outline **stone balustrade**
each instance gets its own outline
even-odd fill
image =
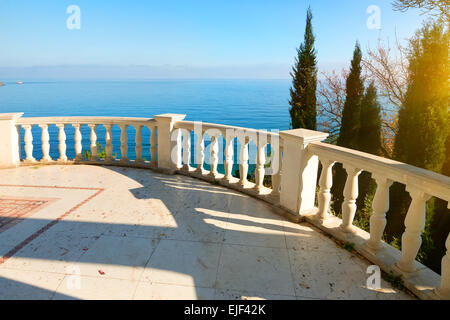
[[[48,164],[92,164],[140,167],[192,176],[249,194],[273,205],[280,212],[297,221],[303,218],[338,239],[355,243],[355,249],[386,272],[393,271],[404,276],[405,285],[422,299],[450,299],[450,252],[442,258],[442,276],[438,275],[415,260],[421,245],[421,234],[425,225],[425,204],[432,196],[450,202],[450,178],[445,176],[392,160],[321,142],[327,137],[325,133],[303,129],[287,130],[279,133],[217,124],[185,121],[185,115],[173,114],[163,114],[150,118],[80,117],[22,118],[22,114],[0,114],[0,167],[12,167],[39,163]],[[394,181],[404,184],[412,199],[405,221],[405,231],[402,237],[402,252],[382,241],[386,220],[385,215],[389,208],[389,189]],[[363,171],[370,172],[377,186],[373,202],[373,214],[370,219],[370,232],[366,232],[353,225],[358,194],[358,176]],[[334,163],[341,163],[347,173],[342,208],[342,219],[329,214]],[[57,125],[59,158],[52,159],[50,153],[50,137],[48,131],[49,125]],[[91,157],[87,160],[82,157],[82,134],[80,128],[86,124],[90,130],[89,136]],[[66,154],[67,146],[66,125],[73,125],[75,157],[70,160]],[[130,148],[127,130],[131,125],[135,130],[135,161],[127,158]],[[105,128],[105,155],[99,158],[97,145],[99,125]],[[113,139],[120,139],[120,160],[113,157]],[[42,158],[38,161],[33,156],[33,149],[38,143],[42,148]],[[150,161],[142,158],[144,142],[150,144]],[[150,141],[143,141],[142,130],[145,126],[150,129]],[[33,126],[41,127],[41,137],[35,137],[31,131]],[[120,136],[113,137],[112,126],[120,127]],[[20,138],[24,141],[24,155],[20,154]],[[251,181],[247,178],[251,166],[254,171]],[[256,147],[254,154],[249,154],[250,144]],[[446,242],[446,248],[450,251],[450,236]],[[23,137],[20,137],[20,126],[23,130]],[[318,177],[320,163],[322,172]]]
[[[279,134],[260,130],[206,123],[186,121],[180,121],[175,123],[174,129],[183,141],[180,145],[180,155],[176,167],[181,173],[209,181],[213,181],[258,197],[272,203],[279,202],[281,166],[280,159],[282,152],[282,144],[279,138]],[[255,169],[253,182],[248,181],[249,165],[249,145],[253,141],[256,151],[254,165]],[[209,154],[205,155],[205,142],[207,136],[210,137]],[[219,160],[219,143],[222,137],[223,157]],[[264,178],[267,174],[271,177],[270,182],[270,187],[264,185]],[[234,178],[233,174],[234,168],[239,170],[239,176]],[[218,167],[220,161],[223,166],[223,173],[219,172]],[[205,162],[209,167],[209,171],[204,167]],[[268,155],[268,149],[273,152]],[[190,166],[193,161],[195,167]]]
[[[322,165],[322,171],[319,182],[318,210],[314,215],[310,215],[309,220],[342,240],[353,240],[359,244],[359,249],[368,259],[384,266],[386,270],[392,270],[402,275],[407,279],[406,284],[410,289],[423,298],[433,298],[437,295],[443,298],[450,298],[450,284],[447,277],[450,272],[450,235],[446,242],[447,253],[442,260],[442,275],[439,288],[435,290],[418,290],[418,278],[428,278],[432,282],[429,270],[415,260],[422,243],[421,235],[425,227],[426,211],[426,203],[432,196],[445,200],[450,205],[450,178],[436,173],[392,160],[353,150],[320,142],[313,142],[308,149],[310,156],[317,156]],[[382,241],[383,234],[387,221],[385,215],[389,208],[389,189],[393,182],[398,182],[404,184],[412,199],[404,222],[405,230],[401,239],[402,248],[400,258],[396,254],[391,252],[393,248]],[[358,194],[358,175],[363,171],[369,172],[376,183],[376,190],[372,205],[373,213],[370,219],[370,233],[366,234],[353,225],[356,209],[356,201]],[[342,219],[336,220],[334,224],[326,221],[330,218],[328,212],[331,197],[330,190],[332,183],[332,167],[336,162],[341,163],[347,174],[347,178],[344,189],[344,200],[342,204]],[[435,276],[434,283],[439,281]],[[397,259],[394,263],[391,259]]]
[[[25,154],[22,158],[24,164],[42,163],[47,164],[54,163],[58,164],[77,163],[94,163],[124,165],[143,166],[156,166],[156,121],[151,118],[104,117],[51,117],[37,118],[19,118],[15,124],[18,131],[21,126],[24,131]],[[151,132],[150,138],[151,154],[154,161],[144,161],[142,157],[142,127],[148,127]],[[59,158],[53,160],[50,155],[50,147],[49,126],[54,124],[58,129],[58,144]],[[127,128],[131,125],[136,131],[135,144],[136,142],[136,158],[133,162],[127,158],[128,148]],[[75,157],[69,160],[66,153],[67,148],[66,139],[66,126],[71,125],[74,129],[74,143]],[[90,153],[89,159],[83,158],[82,151],[82,138],[81,127],[86,124],[90,130],[89,138],[90,140]],[[121,133],[119,138],[121,157],[114,160],[112,150],[113,145],[111,128],[115,125],[119,127]],[[105,129],[105,156],[101,158],[98,156],[97,139],[98,141],[97,130],[101,124]],[[41,143],[42,157],[38,162],[33,155],[33,151],[35,143]],[[33,126],[39,126],[41,129],[41,137],[33,137],[32,130]]]

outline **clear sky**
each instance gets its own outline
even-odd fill
[[[216,70],[218,78],[228,67],[239,77],[252,76],[251,70],[257,68],[267,68],[267,77],[289,78],[289,66],[293,63],[297,48],[303,39],[306,9],[310,4],[314,13],[313,23],[320,69],[325,70],[348,65],[357,38],[364,49],[370,44],[375,45],[378,37],[394,39],[396,33],[400,39],[409,38],[419,26],[424,18],[416,9],[403,13],[393,11],[390,0],[212,0],[163,0],[153,1],[131,0],[52,0],[0,0],[0,35],[1,39],[0,62],[0,77],[2,70],[35,66],[54,66],[67,65],[116,66],[124,68],[133,65],[159,66],[163,69],[181,67],[189,69],[193,77],[201,70]],[[81,10],[81,25],[79,30],[69,30],[65,23],[69,16],[66,12],[68,5],[77,5]],[[368,29],[366,22],[370,15],[366,11],[370,5],[377,5],[381,11],[381,29]]]

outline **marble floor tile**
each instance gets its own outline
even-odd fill
[[[210,287],[214,287],[221,248],[221,244],[174,240],[161,240],[158,246],[149,261],[142,276],[141,281],[148,281],[154,283],[175,284],[187,286]]]

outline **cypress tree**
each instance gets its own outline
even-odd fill
[[[381,155],[381,127],[380,106],[377,99],[377,91],[373,80],[369,85],[362,100],[360,112],[360,127],[358,137],[358,150],[376,155]],[[376,186],[369,172],[363,171],[359,177],[359,195],[357,201],[358,208],[363,208],[371,203],[365,203],[366,197],[369,197],[373,196]],[[372,208],[365,208],[367,213]]]
[[[447,202],[441,199],[436,199],[433,218],[431,224],[432,236],[432,240],[434,244],[434,247],[429,254],[429,258],[426,265],[439,274],[441,273],[441,260],[446,252],[445,242],[450,232],[450,209],[448,209]],[[450,135],[448,133],[446,143],[446,155],[441,174],[445,175],[450,177]]]
[[[448,31],[442,22],[432,22],[424,25],[410,41],[408,86],[404,103],[399,112],[399,127],[394,146],[394,156],[396,160],[436,172],[441,172],[445,158],[445,143],[448,133],[448,120],[449,82],[448,75],[450,70],[448,56],[449,36]],[[390,194],[391,202],[391,207],[387,214],[388,224],[386,230],[389,240],[393,237],[400,237],[404,229],[404,219],[411,200],[403,185],[397,183],[392,186]],[[430,215],[435,211],[430,200],[427,206],[427,221],[431,220]],[[425,241],[421,249],[431,247]],[[429,224],[427,224],[425,232],[429,232]]]
[[[290,106],[291,126],[293,129],[298,128],[304,128],[314,130],[316,129],[316,94],[317,80],[316,51],[314,47],[315,38],[312,29],[312,15],[311,8],[308,8],[306,21],[306,25],[304,37],[304,41],[297,50],[296,64],[292,69],[291,76],[293,79],[293,83],[290,89],[290,94],[291,98],[289,102]]]
[[[361,75],[362,65],[361,67],[362,54],[359,43],[356,42],[350,69],[350,72],[346,80],[346,98],[343,110],[341,126],[337,144],[341,146],[357,150],[359,141],[358,139],[360,124],[361,103],[364,95],[364,83]],[[340,163],[337,163],[334,167],[335,175],[334,173],[333,184],[331,191],[333,196],[333,207],[335,212],[339,214],[341,211],[341,207],[343,200],[343,191],[346,179],[346,175],[345,171]]]
[[[361,75],[362,65],[361,67],[362,54],[359,43],[357,41],[354,51],[349,74],[346,81],[346,99],[344,105],[342,116],[342,121],[337,144],[341,146],[354,149],[358,149],[358,137],[360,125],[360,114],[361,104],[364,93],[364,83]]]
[[[447,136],[447,118],[449,98],[449,80],[448,43],[449,39],[448,32],[444,30],[443,24],[433,23],[424,26],[411,41],[411,48],[409,56],[409,78],[405,101],[399,112],[399,127],[394,146],[394,159],[413,165],[436,172],[441,171],[445,156],[445,143]]]
[[[369,85],[363,98],[361,103],[360,114],[360,125],[358,139],[358,150],[376,155],[381,155],[381,127],[380,106],[377,99],[377,91],[373,80]]]

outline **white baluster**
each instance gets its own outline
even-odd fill
[[[191,152],[191,136],[190,138],[191,131],[187,130],[183,130],[183,165],[182,170],[189,172],[190,167],[189,162],[190,164]]]
[[[96,130],[98,125],[94,124],[90,124],[88,125],[90,128],[90,138],[91,158],[90,160],[95,162],[96,161],[98,160],[97,155],[97,137]]]
[[[36,161],[32,154],[33,152],[33,138],[31,128],[32,130],[32,125],[23,125],[23,127],[25,131],[24,137],[25,147],[26,157],[25,161],[28,162],[34,162]]]
[[[425,227],[426,209],[425,205],[430,197],[429,195],[415,188],[406,186],[406,190],[409,192],[412,199],[405,220],[405,230],[401,238],[402,252],[402,256],[396,265],[402,272],[414,272],[415,270],[414,262],[422,242],[421,234]]]
[[[150,148],[151,160],[150,162],[151,166],[156,167],[157,165],[157,142],[156,127],[153,127],[151,131],[150,142]]]
[[[263,185],[265,173],[265,169],[264,167],[266,158],[265,149],[266,141],[262,142],[258,141],[257,154],[257,163],[255,175],[256,187],[258,194],[259,192],[260,194],[263,189],[264,185]]]
[[[248,167],[248,161],[249,157],[248,148],[248,142],[246,138],[244,138],[245,140],[241,142],[240,161],[239,169],[240,175],[240,185],[243,186],[245,185],[247,181]]]
[[[121,139],[120,143],[121,157],[120,162],[123,163],[128,161],[127,155],[128,149],[128,142],[127,131],[128,125],[124,124],[123,124],[119,126],[121,130],[120,141]]]
[[[143,151],[142,144],[142,125],[137,125],[136,128],[135,144],[136,144],[135,150],[136,154],[136,161],[134,161],[138,164],[143,162],[142,159],[142,149]]]
[[[60,156],[58,160],[58,161],[65,162],[67,161],[66,150],[66,139],[65,128],[65,124],[57,124],[56,126],[58,127],[59,131],[58,135],[59,145],[59,150]]]
[[[234,136],[229,135],[228,134],[226,138],[225,153],[225,180],[230,181],[232,177],[233,161],[233,146]]]
[[[73,124],[73,126],[75,129],[74,139],[75,141],[75,153],[76,155],[75,160],[81,160],[82,154],[82,146],[81,141],[82,143],[82,137],[80,129],[81,125],[82,124]]]
[[[356,201],[358,194],[358,177],[362,170],[361,170],[350,165],[343,165],[347,173],[347,178],[344,189],[344,201],[342,205],[342,222],[341,227],[344,232],[351,232],[353,228],[352,224],[354,219],[357,208]]]
[[[112,144],[112,125],[110,124],[104,124],[105,130],[106,128],[105,137],[105,143],[106,141],[105,149],[106,157],[105,162],[110,163],[111,163],[113,159],[112,158],[113,145]]]
[[[210,167],[211,165],[210,175],[214,178],[217,176],[218,172],[217,170],[218,166],[218,155],[219,149],[218,142],[218,138],[215,134],[211,136],[210,153]]]
[[[197,145],[196,149],[197,155],[197,167],[196,171],[200,174],[202,174],[203,170],[204,156],[204,148],[205,150],[204,143],[204,136],[203,132],[200,136],[200,134],[198,134],[197,141]]]
[[[276,172],[272,175],[272,195],[279,196],[280,192],[281,177],[282,171],[282,163],[281,158],[283,150],[281,146],[278,151],[274,148],[272,148],[273,157],[272,158],[272,167],[276,169],[277,168]]]
[[[376,180],[377,187],[373,201],[372,207],[374,212],[370,218],[370,238],[367,243],[368,247],[374,250],[378,250],[381,246],[381,241],[384,231],[386,224],[386,217],[385,215],[389,208],[389,189],[393,182],[393,181],[382,175],[372,174],[372,178]]]
[[[322,170],[319,182],[319,186],[320,188],[318,196],[318,211],[316,215],[317,220],[322,223],[327,219],[328,215],[329,207],[331,196],[330,190],[332,186],[332,168],[335,162],[335,161],[328,159],[320,157],[320,161],[322,165]]]
[[[441,281],[440,285],[437,289],[436,292],[441,298],[445,299],[450,300],[450,233],[448,236],[445,244],[446,248],[446,253],[442,259],[441,266]],[[449,210],[450,208],[450,201],[449,203]]]
[[[171,138],[170,148],[171,150],[170,157],[171,165],[170,163],[171,168],[176,169],[180,169],[182,166],[182,134],[181,129],[177,128],[172,130],[172,132],[170,136]]]
[[[42,144],[42,148],[43,158],[40,160],[45,162],[47,161],[51,161],[52,160],[49,154],[50,148],[49,140],[48,125],[46,124],[42,124],[38,126],[40,126],[42,130],[41,138]]]

